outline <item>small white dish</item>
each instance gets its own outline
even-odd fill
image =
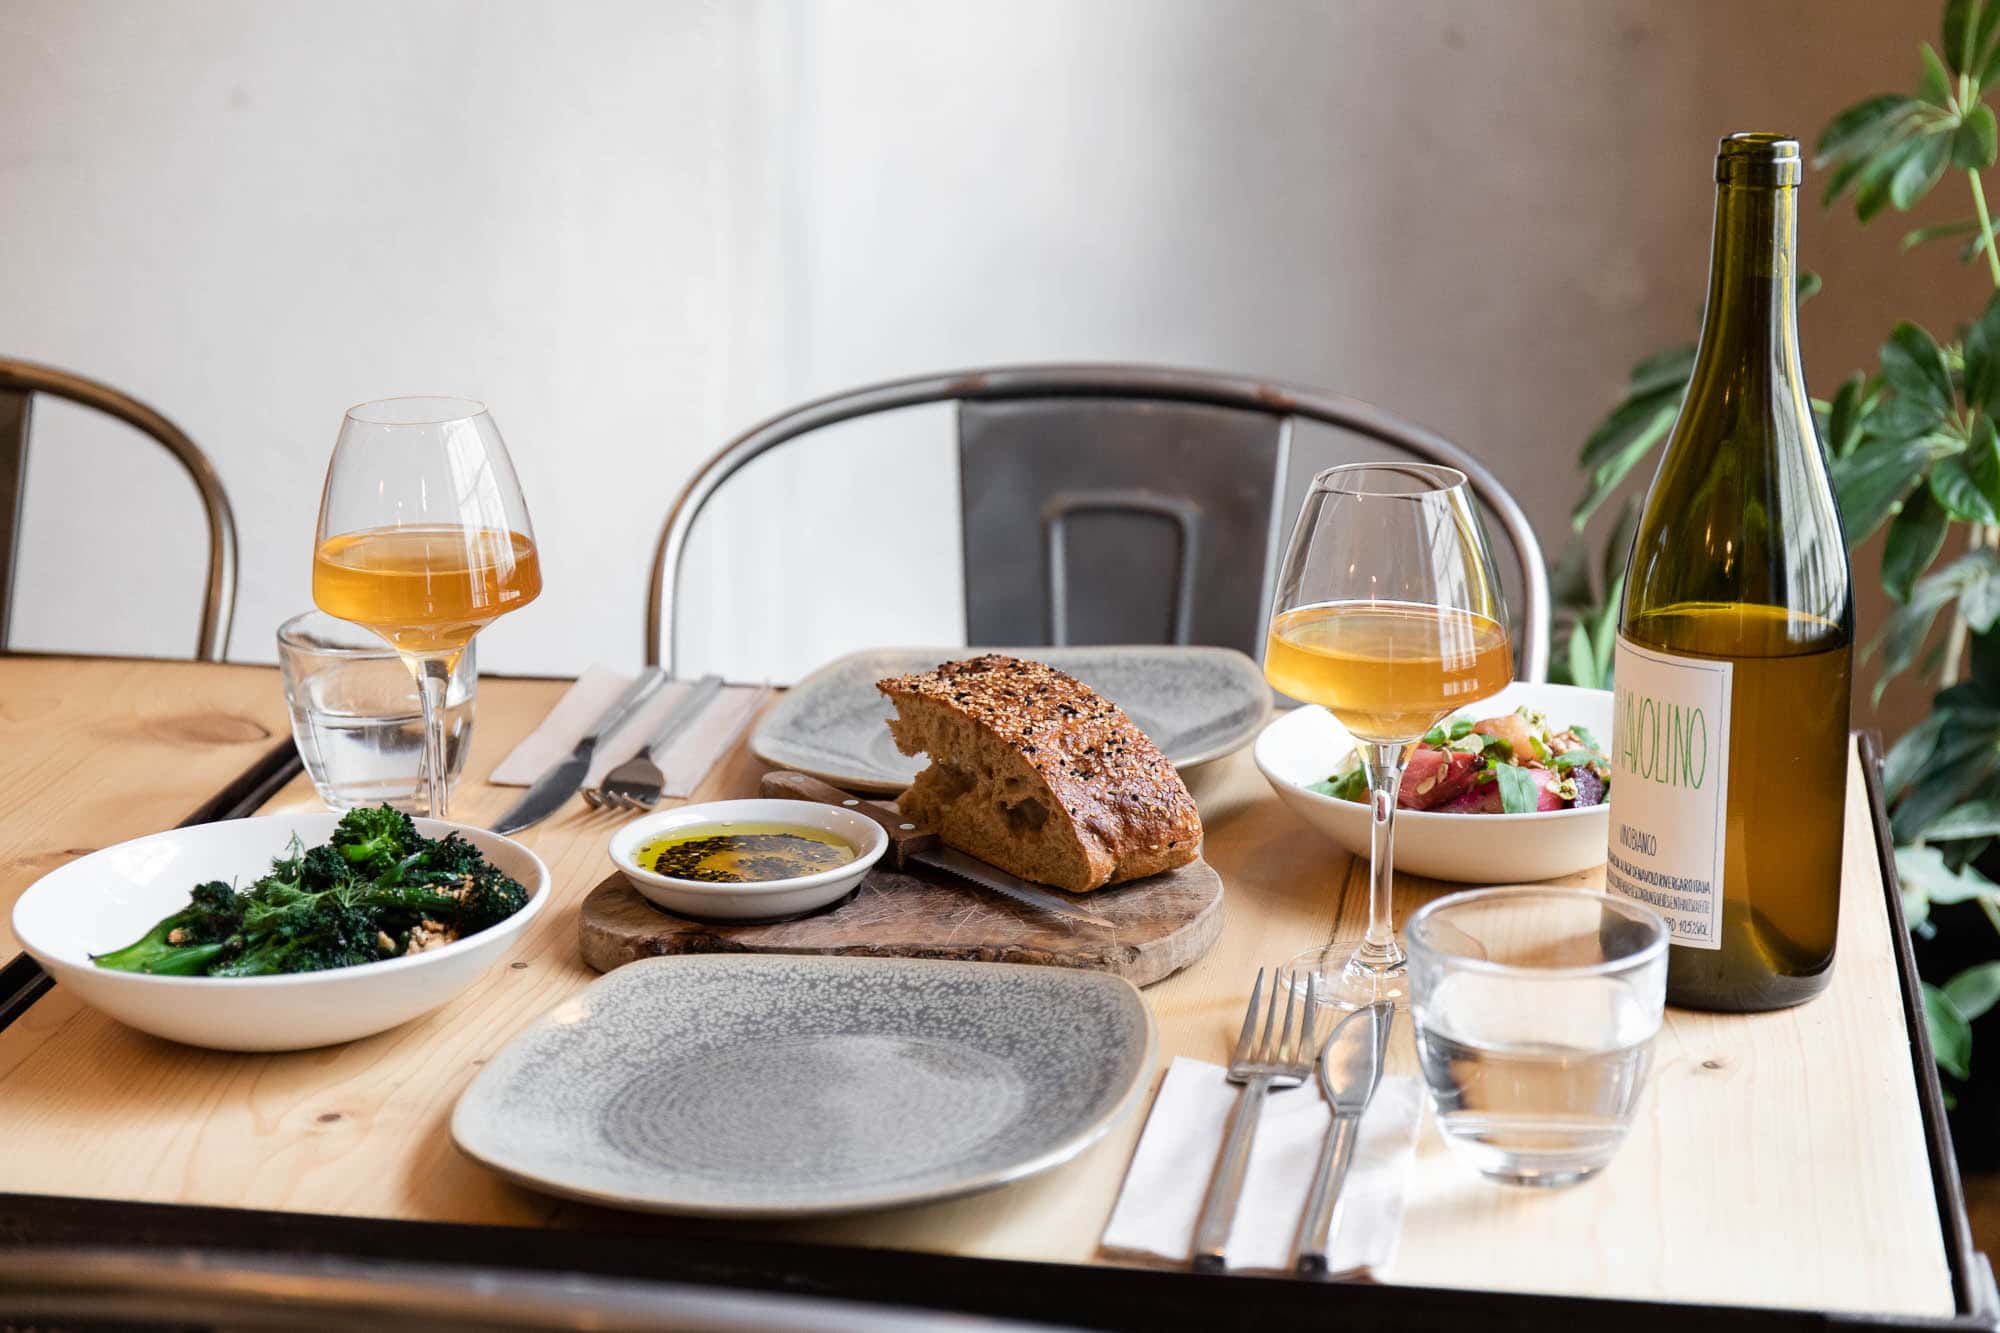
[[[700,919],[739,921],[766,921],[796,916],[832,904],[850,893],[888,848],[888,835],[876,821],[847,808],[815,802],[775,799],[741,799],[689,805],[645,816],[617,830],[608,846],[612,861],[641,895],[667,911]],[[643,844],[677,829],[732,823],[778,823],[802,825],[834,834],[856,848],[853,861],[814,874],[753,883],[714,883],[664,876],[639,864],[635,854]]]
[[[530,893],[526,906],[496,926],[441,947],[409,956],[317,972],[234,978],[163,976],[99,968],[91,956],[131,944],[164,917],[187,905],[193,885],[215,879],[246,887],[284,853],[295,833],[308,847],[327,842],[340,816],[302,812],[223,821],[161,832],[100,850],[50,872],[26,890],[13,908],[12,927],[23,947],[62,985],[86,1003],[133,1028],[190,1045],[233,1051],[300,1050],[350,1041],[400,1025],[453,999],[501,957],[551,896],[547,868],[533,852],[509,838],[470,826],[422,817],[414,822],[427,838],[458,832]]]
[[[1576,873],[1605,863],[1609,833],[1609,806],[1521,814],[1452,814],[1401,809],[1396,814],[1394,860],[1397,871],[1441,880],[1487,885],[1541,881]],[[1307,790],[1309,785],[1327,779],[1354,748],[1354,739],[1324,708],[1309,705],[1279,716],[1262,731],[1253,748],[1257,766],[1286,805],[1360,859],[1370,856],[1370,814],[1368,806]],[[1506,714],[1524,705],[1544,714],[1553,728],[1580,724],[1592,730],[1602,744],[1610,745],[1614,712],[1612,692],[1563,685],[1516,683],[1492,698],[1454,714],[1479,719]]]

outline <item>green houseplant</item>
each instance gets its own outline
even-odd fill
[[[1921,941],[1937,939],[1940,921],[1964,922],[1973,910],[2000,932],[2000,885],[1990,873],[2000,856],[2000,254],[1981,174],[1994,164],[2000,128],[1984,94],[2000,77],[2000,0],[1947,0],[1940,48],[1924,42],[1916,93],[1872,95],[1837,114],[1817,140],[1814,165],[1827,170],[1824,204],[1847,200],[1863,225],[1889,209],[1906,212],[1948,179],[1963,182],[1973,213],[1958,221],[1908,231],[1902,249],[1950,239],[1981,273],[1985,303],[1952,338],[1941,340],[1913,321],[1898,322],[1882,343],[1876,368],[1849,374],[1829,400],[1815,402],[1850,548],[1887,526],[1879,577],[1896,609],[1861,655],[1876,671],[1875,698],[1896,675],[1915,668],[1936,679],[1932,712],[1892,747],[1884,767],[1907,918]],[[1584,685],[1608,685],[1636,497],[1618,513],[1595,560],[1585,539],[1586,528],[1624,481],[1659,449],[1677,414],[1695,358],[1692,343],[1651,356],[1633,369],[1624,399],[1588,436],[1579,459],[1586,486],[1572,513],[1573,540],[1552,574],[1566,629],[1556,656],[1556,677]],[[1959,1081],[1971,1077],[1972,1027],[2000,998],[2000,933],[1978,945],[1969,965],[1960,947],[1939,984],[1924,984],[1926,1014],[1939,1066]],[[1818,278],[1801,274],[1800,300],[1819,289]]]

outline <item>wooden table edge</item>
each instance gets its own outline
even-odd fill
[[[1892,938],[1936,1204],[1944,1234],[1956,1312],[1948,1319],[1792,1308],[1709,1305],[1357,1282],[1326,1283],[1109,1265],[1036,1262],[726,1236],[660,1238],[656,1233],[447,1223],[54,1195],[0,1193],[0,1243],[10,1247],[116,1246],[309,1255],[492,1269],[494,1254],[504,1255],[503,1268],[810,1293],[836,1298],[1032,1320],[1050,1317],[1102,1327],[1137,1326],[1142,1315],[1170,1322],[1209,1312],[1221,1320],[1254,1309],[1260,1322],[1289,1313],[1324,1315],[1336,1289],[1343,1313],[1394,1315],[1398,1327],[1460,1327],[1472,1317],[1498,1328],[1538,1329],[1567,1314],[1598,1326],[1617,1320],[1635,1330],[1680,1329],[1697,1317],[1713,1330],[1823,1328],[1829,1323],[1879,1329],[2000,1330],[1992,1269],[1973,1243],[1940,1083],[1922,1013],[1920,982],[1905,918],[1880,775],[1883,751],[1876,732],[1855,732]],[[303,769],[290,738],[278,743],[181,822],[180,827],[248,815]],[[54,984],[24,952],[0,969],[0,1030],[22,1015]]]

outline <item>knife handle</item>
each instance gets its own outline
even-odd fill
[[[1360,1118],[1359,1114],[1341,1114],[1336,1112],[1328,1132],[1310,1189],[1298,1236],[1296,1272],[1301,1276],[1322,1276],[1327,1273],[1333,1215],[1340,1191],[1350,1164]]]
[[[803,800],[847,808],[874,821],[884,829],[890,839],[887,857],[892,868],[903,869],[908,857],[936,848],[939,841],[936,835],[902,818],[899,814],[870,801],[863,800],[816,778],[792,771],[776,771],[765,774],[760,783],[761,794],[769,798]]]

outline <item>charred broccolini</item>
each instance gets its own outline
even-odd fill
[[[326,845],[305,849],[297,838],[266,875],[241,891],[216,881],[195,886],[188,906],[159,922],[132,945],[94,957],[98,966],[163,975],[251,976],[338,968],[421,951],[480,931],[512,915],[527,903],[526,889],[485,860],[474,846],[455,834],[437,840],[420,836],[408,815],[384,806],[346,812]]]

